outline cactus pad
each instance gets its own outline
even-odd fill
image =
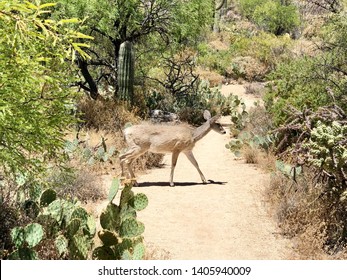
[[[27,243],[29,248],[32,248],[39,244],[42,239],[44,235],[43,226],[37,223],[31,223],[33,224],[28,224],[24,229],[25,240]]]
[[[121,259],[122,260],[131,260],[133,259],[132,255],[129,250],[125,250],[122,252]]]
[[[56,237],[55,241],[55,245],[57,249],[60,256],[67,252],[68,240],[64,237],[66,236],[60,235]]]
[[[96,224],[95,219],[91,216],[89,215],[88,217],[86,227],[87,225],[88,232],[90,236],[94,236],[96,232]]]
[[[143,224],[137,221],[136,219],[132,218],[128,218],[122,222],[120,229],[120,236],[122,237],[131,238],[136,237],[140,235],[144,232],[144,228]]]
[[[133,206],[136,211],[140,211],[146,208],[148,204],[148,199],[146,195],[142,193],[138,193],[132,198],[131,202],[132,208]]]
[[[74,235],[71,240],[70,245],[69,243],[70,254],[70,258],[72,259],[76,259],[83,260],[87,259],[88,253],[91,243],[88,239],[88,237],[86,236],[78,235]]]
[[[57,196],[56,192],[52,189],[47,189],[41,194],[40,201],[40,205],[44,207],[48,205],[55,200]]]
[[[118,178],[114,178],[112,181],[112,182],[109,192],[108,199],[111,203],[113,199],[114,199],[118,192],[120,184],[120,182]]]
[[[130,184],[126,184],[126,185],[122,191],[120,201],[120,205],[121,209],[124,205],[128,204],[131,199],[133,199],[134,195],[133,191],[130,189],[132,189],[132,185]]]
[[[87,223],[88,217],[89,216],[87,212],[84,208],[80,207],[77,208],[72,212],[71,219],[77,219],[81,220],[82,223],[85,224]]]
[[[101,213],[100,218],[100,223],[103,229],[113,230],[117,230],[119,226],[120,220],[120,211],[118,206],[112,203],[110,203],[106,206],[108,207]]]
[[[134,246],[133,253],[133,260],[140,260],[144,259],[145,253],[145,247],[143,243],[141,242],[142,243],[138,243]]]
[[[71,238],[77,233],[81,225],[81,220],[76,218],[73,218],[68,224],[66,228],[66,232],[68,237]]]
[[[21,248],[13,252],[9,255],[8,259],[13,260],[37,260],[39,259],[37,254],[36,251],[30,248]]]
[[[95,248],[93,251],[92,258],[95,260],[112,260],[116,259],[116,256],[112,248],[107,246],[102,246]]]
[[[119,244],[118,243],[118,238],[114,232],[107,230],[102,230],[98,232],[98,236],[105,246],[110,246]]]

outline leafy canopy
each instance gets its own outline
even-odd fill
[[[88,37],[66,26],[78,23],[78,19],[63,19],[57,22],[49,19],[50,9],[56,4],[48,3],[40,5],[40,1],[0,1],[0,139],[0,173],[13,174],[20,172],[35,172],[42,169],[45,161],[54,159],[59,155],[59,151],[63,144],[63,138],[66,128],[74,122],[74,117],[70,113],[75,95],[69,85],[76,74],[72,63],[77,49],[81,56],[87,55],[81,49],[87,45],[80,40]]]

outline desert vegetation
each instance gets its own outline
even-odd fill
[[[145,194],[134,194],[131,181],[120,181],[117,177],[120,173],[119,156],[125,147],[122,131],[125,127],[145,120],[149,122],[153,109],[175,113],[180,121],[196,127],[203,123],[203,110],[231,117],[231,141],[225,146],[238,157],[243,157],[247,163],[260,165],[271,174],[271,181],[264,194],[271,212],[285,237],[295,240],[295,250],[299,258],[315,259],[346,258],[347,226],[347,184],[346,71],[347,4],[341,0],[265,0],[195,0],[189,1],[141,0],[83,1],[13,0],[0,2],[0,248],[0,259],[143,259],[155,254],[145,252],[146,245],[142,235],[146,226],[137,219],[137,211],[144,211],[149,202]],[[227,83],[247,84],[246,94],[259,96],[263,100],[249,109],[238,95],[221,95],[220,87]],[[161,165],[162,156],[148,153],[136,160],[134,166],[138,171]],[[88,203],[107,199],[108,203],[98,219],[88,210]],[[107,194],[100,186],[104,174],[111,174],[115,177]],[[114,202],[118,193],[119,203]]]

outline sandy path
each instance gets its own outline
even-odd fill
[[[206,185],[201,184],[200,176],[195,169],[183,154],[179,156],[174,178],[176,184],[174,188],[169,187],[169,179],[171,158],[169,154],[164,157],[164,168],[150,170],[145,174],[138,177],[139,187],[133,191],[145,193],[149,199],[149,206],[137,216],[144,223],[146,228],[144,235],[146,242],[153,244],[159,250],[164,250],[170,252],[170,258],[182,260],[193,259],[288,259],[290,254],[290,242],[277,234],[278,230],[273,220],[267,213],[262,196],[262,192],[270,176],[254,166],[245,164],[241,161],[236,161],[231,153],[224,147],[229,140],[229,134],[223,135],[212,132],[196,144],[194,151],[195,156],[207,180],[215,181]],[[223,88],[224,93],[232,92],[245,98],[248,105],[253,104],[254,99],[243,94],[243,86],[237,85],[231,85]],[[222,123],[228,122],[230,118],[223,118]]]

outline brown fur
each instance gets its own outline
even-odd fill
[[[224,134],[225,132],[221,125],[216,122],[220,116],[211,117],[210,112],[206,110],[204,113],[205,123],[199,127],[193,128],[187,125],[158,125],[142,124],[129,127],[124,130],[124,135],[129,148],[124,154],[120,155],[120,158],[122,170],[122,176],[124,176],[124,165],[125,163],[132,178],[136,177],[135,176],[131,168],[132,161],[147,151],[155,153],[172,153],[172,162],[170,178],[170,185],[174,187],[173,179],[173,175],[178,156],[180,152],[184,153],[196,168],[200,175],[203,182],[206,183],[206,180],[200,169],[192,151],[196,142],[205,136],[209,131],[213,130]]]

